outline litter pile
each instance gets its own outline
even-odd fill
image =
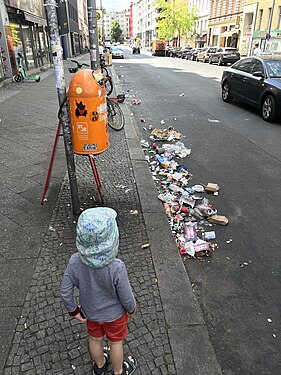
[[[198,257],[209,256],[213,253],[217,246],[215,242],[216,234],[214,230],[210,230],[213,224],[217,224],[224,225],[228,224],[228,220],[225,216],[219,215],[213,205],[206,196],[206,194],[218,195],[220,188],[218,184],[212,183],[193,185],[190,183],[193,176],[185,164],[180,163],[180,159],[184,159],[191,154],[191,149],[187,148],[181,140],[181,134],[170,127],[167,129],[152,129],[150,125],[150,141],[140,140],[145,154],[145,158],[149,164],[153,178],[158,185],[159,189],[159,193],[158,198],[162,201],[163,207],[168,218],[171,229],[179,248],[180,254],[190,257]]]

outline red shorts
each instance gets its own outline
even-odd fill
[[[87,326],[88,334],[96,338],[100,338],[106,336],[109,341],[114,342],[123,341],[126,337],[128,332],[127,329],[128,316],[126,311],[121,317],[114,321],[110,322],[94,322],[87,319]]]

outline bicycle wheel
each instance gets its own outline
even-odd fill
[[[125,120],[124,115],[119,105],[115,102],[108,98],[107,97],[107,101],[108,121],[108,125],[113,129],[117,131],[119,131],[124,128]]]
[[[102,67],[101,70],[102,74],[105,76],[109,76],[109,73],[106,67]]]
[[[105,76],[105,83],[106,93],[108,97],[112,92],[113,90],[113,87],[112,78],[108,75],[109,76]]]

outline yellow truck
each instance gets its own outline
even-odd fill
[[[157,40],[152,40],[152,55],[155,56],[165,56],[166,50],[166,42],[165,40],[155,39]]]

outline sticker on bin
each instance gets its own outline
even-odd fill
[[[84,144],[84,150],[87,151],[93,151],[98,149],[97,144]]]
[[[88,123],[86,122],[82,122],[84,123],[77,123],[77,133],[80,134],[88,134]]]
[[[105,103],[101,103],[97,108],[97,112],[100,113],[106,112],[107,110],[107,104]]]

